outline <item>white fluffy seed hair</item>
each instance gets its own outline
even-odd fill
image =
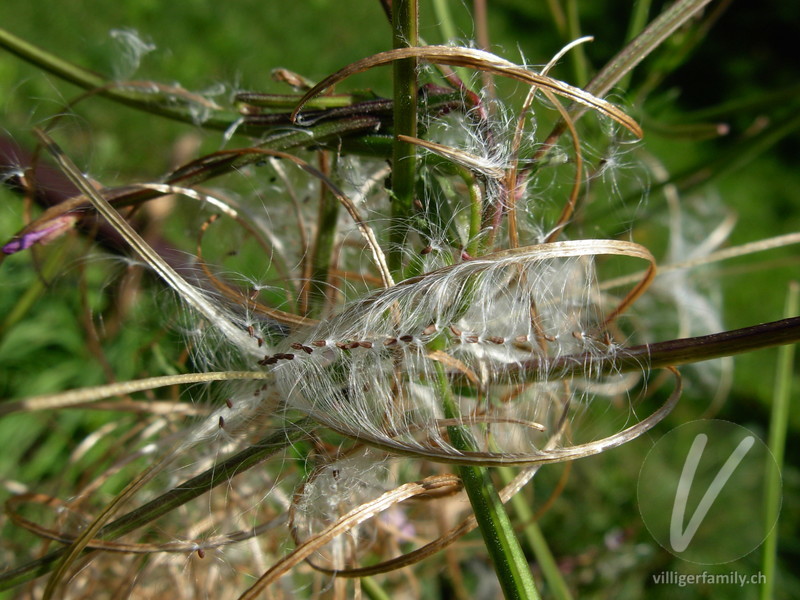
[[[440,460],[465,460],[442,433],[450,426],[459,425],[472,431],[477,452],[499,460],[512,453],[514,462],[538,461],[547,438],[540,431],[555,432],[571,397],[570,386],[530,383],[543,373],[525,373],[524,360],[533,356],[556,359],[567,354],[613,353],[613,347],[597,341],[605,322],[600,319],[592,256],[599,254],[628,255],[653,262],[650,253],[632,243],[603,240],[581,240],[510,249],[436,270],[375,292],[314,327],[305,327],[258,359],[267,346],[243,321],[184,279],[163,261],[86,181],[74,165],[43,132],[39,136],[76,184],[139,253],[190,306],[203,315],[226,344],[267,369],[271,384],[230,407],[221,408],[185,438],[181,451],[208,440],[230,440],[270,419],[279,408],[301,412],[339,432],[392,451]],[[497,373],[508,364],[517,364],[516,381],[500,380]],[[448,373],[467,379],[471,385],[452,386]]]
[[[311,538],[342,516],[344,512],[370,501],[399,484],[396,476],[389,467],[384,453],[363,447],[360,451],[318,466],[295,493],[290,518],[295,538],[301,541]],[[314,557],[318,565],[321,558],[331,561],[343,544],[360,553],[369,548],[369,543],[377,534],[378,523],[371,520],[349,531],[347,536],[338,536],[324,549]],[[333,562],[327,566],[343,568],[343,564],[337,565]]]
[[[478,440],[479,451],[490,452],[485,432],[488,423],[493,433],[491,452],[535,455],[546,440],[540,429],[553,431],[565,401],[563,385],[556,383],[526,383],[528,374],[521,370],[516,384],[496,378],[497,366],[521,363],[533,357],[551,358],[578,353],[604,354],[614,350],[596,339],[602,326],[593,260],[577,243],[564,243],[551,253],[538,248],[508,251],[444,268],[378,291],[311,329],[299,332],[278,345],[277,352],[259,361],[275,375],[272,387],[287,409],[299,410],[337,431],[394,451],[443,459],[460,454],[443,435],[449,422],[445,419],[437,362],[449,373],[465,376],[472,384],[468,390],[452,387],[463,425],[485,439]],[[242,404],[242,411],[260,410],[252,400]],[[509,389],[522,386],[522,392],[510,394]],[[206,435],[215,427],[210,423]]]

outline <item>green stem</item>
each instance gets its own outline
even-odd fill
[[[511,498],[512,506],[520,522],[525,524],[523,534],[534,555],[553,596],[557,600],[572,600],[572,596],[546,540],[535,518],[530,505],[522,494],[518,493]],[[513,470],[507,467],[499,467],[498,471],[504,484],[510,483],[514,476]]]
[[[379,586],[375,580],[369,577],[364,577],[360,579],[363,592],[370,600],[391,600],[389,595]]]
[[[456,27],[453,21],[448,2],[448,0],[433,0],[432,4],[438,27],[444,42],[446,44],[457,39]]]
[[[326,186],[321,185],[317,224],[317,233],[312,254],[312,268],[310,286],[310,315],[316,315],[324,305],[328,292],[328,283],[330,266],[335,242],[340,203],[330,192]],[[320,165],[322,173],[328,175],[327,153],[322,153]]]
[[[768,442],[769,448],[779,469],[766,468],[767,478],[765,485],[765,524],[769,532],[763,547],[762,571],[765,583],[761,588],[761,600],[768,600],[774,597],[777,569],[778,526],[773,527],[777,520],[781,503],[781,485],[780,474],[783,470],[784,458],[789,417],[793,375],[794,353],[794,345],[787,345],[779,350],[774,399],[772,409]],[[792,282],[787,299],[785,315],[795,315],[800,307],[800,285],[796,282]]]
[[[638,36],[641,31],[645,28],[651,7],[651,0],[635,0],[626,35],[626,43],[630,42]]]
[[[469,228],[466,251],[471,257],[478,257],[481,253],[482,247],[480,235],[482,229],[483,213],[483,200],[480,185],[472,172],[467,169],[461,167],[457,167],[457,172],[468,188],[469,192],[470,209]]]
[[[416,176],[416,145],[400,141],[396,136],[393,144],[392,167],[392,226],[390,236],[390,246],[387,259],[389,267],[397,279],[402,279],[402,251],[405,241],[409,221],[413,211],[414,192]],[[417,60],[413,58],[393,62],[394,82],[394,107],[393,111],[395,136],[404,135],[417,138]],[[418,0],[394,0],[393,5],[393,48],[412,47],[418,45]]]
[[[567,19],[559,0],[545,0],[557,31],[561,38],[565,39],[568,37],[567,24]]]
[[[130,92],[116,86],[116,82],[108,80],[101,75],[70,63],[0,28],[0,48],[4,48],[28,62],[90,92],[95,92],[99,95],[141,110],[186,123],[196,124],[197,118],[188,107],[175,107],[175,97]],[[214,129],[226,130],[240,117],[236,113],[218,111],[203,122],[203,126]]]
[[[173,120],[198,126],[198,119],[189,106],[176,104],[176,100],[188,103],[189,95],[177,95],[164,92],[157,94],[130,91],[116,86],[117,82],[110,81],[99,74],[68,62],[0,28],[0,46],[23,60],[83,89],[89,94],[95,94],[130,107]],[[212,109],[210,115],[199,124],[202,128],[228,132],[238,123],[234,133],[238,134],[263,136],[265,127],[241,122],[241,114],[228,110]],[[359,142],[356,138],[352,148],[339,140],[340,136],[331,144],[336,151],[342,146],[350,152],[382,157],[389,156],[381,136],[368,136],[380,122],[377,118],[372,120],[372,124],[364,130],[358,127],[341,135],[349,133],[361,137],[373,138]],[[321,142],[306,132],[316,129],[312,127],[301,131],[279,132],[276,137],[298,138],[292,146],[313,147]],[[348,129],[351,121],[365,121],[357,116],[353,118],[341,119],[342,123],[332,122],[325,125]],[[312,102],[319,106],[342,101],[339,97],[323,97]]]
[[[531,571],[496,488],[491,478],[489,469],[485,467],[461,466],[457,470],[468,496],[486,546],[494,565],[495,571],[506,599],[539,599]],[[458,419],[460,415],[443,366],[439,363],[435,363],[436,374],[445,415],[447,419]],[[450,441],[457,450],[464,452],[474,451],[476,447],[471,435],[460,426],[450,426],[448,430]]]
[[[456,27],[454,23],[450,9],[451,4],[450,0],[433,0],[432,4],[438,27],[444,44],[452,43],[459,38]],[[462,82],[469,83],[470,75],[470,71],[462,67],[455,67],[455,70]]]
[[[626,44],[629,43],[639,35],[646,26],[651,6],[651,0],[636,0],[634,4],[630,19],[626,36]],[[626,91],[631,81],[631,73],[629,72],[620,80],[616,87]]]
[[[63,268],[64,258],[70,254],[66,251],[72,243],[72,238],[62,247],[60,252],[49,253],[40,273],[8,312],[0,324],[0,338],[6,334],[16,323],[23,319],[47,289],[47,282],[52,280]]]
[[[584,45],[580,45],[570,51],[570,55],[573,65],[573,70],[575,78],[575,85],[582,88],[588,80],[589,66],[584,47]],[[567,19],[569,41],[582,37],[579,17],[579,12],[577,0],[568,0],[566,13]]]

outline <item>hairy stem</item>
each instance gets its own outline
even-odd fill
[[[692,363],[800,342],[800,316],[704,336],[678,339],[637,346],[618,348],[604,356],[584,354],[568,355],[553,359],[535,359],[506,367],[502,374],[512,376],[520,372],[536,374],[536,378],[554,380],[575,375],[592,375],[631,372]]]
[[[392,167],[392,226],[388,259],[390,269],[396,278],[402,279],[402,250],[405,240],[409,221],[413,211],[414,191],[416,175],[416,145],[400,140],[397,136],[401,135],[417,137],[417,58],[408,58],[394,62],[394,117],[395,139],[393,144]],[[418,45],[418,0],[393,0],[393,48],[412,47]]]

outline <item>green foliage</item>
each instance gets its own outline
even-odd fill
[[[739,221],[724,244],[732,246],[800,231],[800,176],[791,161],[799,142],[798,97],[790,51],[781,47],[798,9],[775,0],[770,6],[731,5],[707,31],[717,6],[682,28],[613,89],[607,98],[627,109],[646,129],[640,146],[623,141],[610,124],[584,118],[580,124],[589,182],[568,231],[577,238],[629,238],[648,246],[661,264],[686,260],[729,215]],[[287,94],[287,87],[270,79],[271,69],[284,66],[316,82],[355,60],[390,48],[392,32],[378,2],[241,2],[224,10],[212,3],[94,2],[0,4],[0,24],[14,34],[107,79],[126,67],[125,49],[108,34],[113,29],[134,30],[156,49],[144,55],[132,79],[181,84],[189,92],[219,91],[206,97],[228,108],[232,92],[243,89]],[[74,233],[47,246],[4,258],[0,272],[0,388],[0,397],[9,400],[135,378],[191,372],[223,346],[198,354],[206,339],[173,298],[152,275],[136,280],[135,268]],[[670,587],[652,585],[652,573],[668,570],[691,573],[699,570],[662,551],[645,530],[635,506],[636,480],[644,453],[667,428],[712,412],[763,433],[769,427],[776,350],[766,350],[737,358],[728,389],[717,365],[684,370],[686,390],[680,407],[655,430],[617,449],[565,466],[546,466],[517,497],[536,510],[552,494],[558,497],[537,523],[572,594],[582,598],[669,597]],[[0,50],[0,90],[5,130],[22,145],[34,146],[29,130],[65,110],[56,132],[70,156],[106,186],[153,180],[197,156],[247,144],[240,135],[222,143],[220,132],[168,120],[100,98],[89,98],[67,108],[78,89]],[[200,245],[215,277],[253,291],[259,303],[294,314],[308,301],[308,315],[331,319],[341,299],[361,298],[376,285],[331,268],[341,251],[350,266],[368,263],[366,247],[336,246],[341,210],[330,192],[322,192],[293,171],[287,178],[300,214],[327,201],[306,250],[315,257],[310,275],[320,282],[303,301],[303,284],[288,279],[303,253],[283,253],[233,220],[210,223],[211,209],[185,198],[165,208],[168,219],[150,215],[158,237],[187,254]],[[3,415],[0,436],[7,448],[0,457],[1,501],[23,490],[64,497],[93,474],[112,473],[101,489],[101,506],[119,492],[147,460],[141,457],[115,472],[115,434],[101,439],[79,458],[70,457],[97,430],[138,431],[153,423],[139,413],[69,409]],[[679,285],[709,302],[688,330],[676,321],[676,298],[657,286],[619,326],[619,333],[639,344],[779,319],[788,282],[798,276],[796,246],[684,271]],[[550,75],[583,86],[644,23],[613,3],[499,1],[489,3],[488,25],[493,51],[511,61],[543,64],[578,32],[597,38],[564,57]],[[443,169],[441,157],[418,149],[422,177],[405,181],[405,205],[393,211],[396,230],[382,232],[393,274],[424,274],[427,257],[419,251],[438,233],[445,255],[437,266],[458,260],[459,233],[491,222],[489,211],[465,218],[470,174],[462,165]],[[572,147],[565,135],[528,187],[535,208],[519,218],[530,228],[556,220],[572,188]],[[250,527],[257,519],[247,511],[293,476],[313,486],[319,457],[344,443],[336,434],[324,432],[287,450],[281,470],[271,466],[259,475],[263,489],[236,506]],[[236,207],[255,197],[255,204],[242,209],[242,222],[262,217],[258,209],[271,206],[270,191],[286,184],[261,156],[212,183]],[[788,568],[796,546],[800,464],[787,452],[783,481],[784,513],[778,541],[778,597],[797,595],[800,585]],[[575,435],[594,439],[631,424],[624,392],[612,404],[588,403],[574,421],[590,424]],[[441,552],[418,567],[420,596],[430,598],[463,584],[473,592],[481,585],[463,556],[464,582],[445,577]],[[41,550],[32,536],[5,520],[0,563],[15,564]],[[4,188],[0,192],[0,239],[9,240],[28,217],[30,207]],[[374,69],[340,85],[336,91],[369,90],[382,97],[393,97],[390,69]],[[336,184],[353,186],[361,167],[329,159],[341,148],[327,139],[328,159],[297,151],[315,168],[346,174]],[[509,129],[527,91],[519,83],[497,81],[497,96],[513,98],[492,117]],[[442,14],[423,1],[419,36],[429,43],[443,43]],[[203,460],[189,453],[157,482],[163,493],[199,469]],[[451,25],[462,43],[477,37],[472,15],[461,6],[449,5]],[[175,510],[190,525],[210,515],[228,514],[213,501],[190,503]],[[297,245],[295,217],[288,208],[268,225],[288,246]],[[533,572],[544,598],[558,593],[558,574],[545,564]],[[540,143],[559,115],[536,107],[535,143]],[[446,382],[441,389],[470,401],[481,394],[466,380]],[[753,574],[760,566],[752,556],[719,569]],[[344,388],[350,374],[340,361],[329,368],[328,377]],[[633,266],[598,263],[604,278],[631,273]],[[244,394],[232,386],[196,394],[202,400]],[[800,416],[787,416],[788,445],[797,444]],[[492,487],[487,467],[461,467],[461,474],[481,475],[485,489]],[[251,584],[256,572],[229,578],[238,595]],[[250,321],[278,339],[285,331],[247,313]],[[437,369],[421,370],[420,382],[427,386],[446,370],[437,362]],[[710,597],[720,588],[683,588],[687,598]],[[164,418],[165,432],[179,431],[186,421],[181,415]],[[133,398],[142,403],[179,396],[172,390]],[[543,551],[532,537],[521,536],[529,559]],[[272,497],[262,503],[278,517],[287,508]],[[428,67],[420,73],[421,83],[444,81]],[[409,478],[439,474],[439,467],[423,466]],[[796,369],[782,377],[797,391],[800,381]],[[412,206],[413,198],[426,198],[428,215]],[[167,516],[149,532],[172,531]],[[272,427],[264,415],[257,415],[253,428]],[[293,585],[306,586],[311,571],[302,571]],[[533,141],[522,152],[526,161],[538,151]],[[268,551],[283,555],[282,541],[271,542]],[[364,587],[373,589],[388,580],[377,577]],[[143,437],[131,445],[141,450],[152,438]],[[754,585],[731,597],[752,597]],[[670,203],[674,191],[680,192],[680,208]],[[559,477],[572,468],[561,491]],[[653,2],[651,20],[663,6]],[[479,73],[467,83],[480,87]],[[201,400],[196,412],[209,412]]]

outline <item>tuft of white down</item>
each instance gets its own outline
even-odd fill
[[[480,452],[530,454],[534,457],[554,432],[564,406],[570,404],[563,383],[540,382],[543,374],[527,373],[520,365],[533,358],[557,358],[566,354],[612,352],[611,347],[600,342],[600,312],[592,257],[569,251],[562,255],[539,252],[541,247],[502,252],[441,269],[379,291],[354,304],[318,326],[286,340],[273,355],[262,360],[275,376],[274,387],[288,409],[297,409],[337,431],[394,451],[448,460],[461,454],[447,441],[447,427],[455,423],[445,420],[443,394],[437,363],[443,367],[460,415],[460,425],[471,430]],[[496,374],[509,364],[517,365],[515,382],[502,379]]]

